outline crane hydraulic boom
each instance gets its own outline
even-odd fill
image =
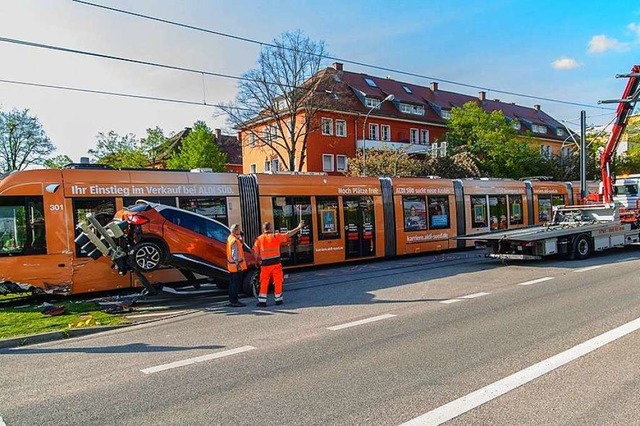
[[[634,65],[629,74],[616,75],[617,79],[625,77],[629,79],[626,86],[621,100],[602,102],[600,103],[618,103],[616,114],[616,118],[608,141],[600,158],[600,164],[603,186],[603,201],[606,203],[611,203],[613,199],[613,181],[611,175],[611,161],[619,143],[623,132],[627,125],[628,117],[632,112],[636,102],[640,96],[640,65]]]

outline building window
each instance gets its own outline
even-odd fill
[[[280,170],[279,165],[279,159],[276,158],[271,160],[271,171],[273,172],[277,172]]]
[[[419,132],[418,134],[418,129],[413,128],[411,129],[410,130],[410,143],[415,144],[417,144],[419,141],[419,136],[418,138]]]
[[[276,140],[277,138],[278,131],[277,126],[273,125],[269,126],[266,126],[263,131],[263,138],[265,142],[270,142]]]
[[[336,136],[342,137],[346,137],[346,121],[344,120],[336,120]]]
[[[388,125],[381,125],[381,140],[384,141],[389,141],[391,140],[390,135],[390,126]]]
[[[534,124],[533,123],[532,128],[533,133],[545,134],[547,133],[547,129],[546,126]]]
[[[420,105],[412,105],[412,114],[419,115],[424,115],[425,109],[424,111],[424,106]]]
[[[249,135],[248,140],[248,146],[253,147],[256,145],[256,138],[254,133],[252,131]]]
[[[515,130],[521,130],[521,124],[518,120],[514,120],[512,125]]]
[[[271,170],[271,164],[269,160],[266,160],[264,163],[264,172],[270,172]]]
[[[329,118],[323,118],[322,121],[322,134],[325,135],[333,135],[333,120]]]
[[[323,171],[326,172],[333,172],[334,170],[334,155],[330,154],[323,154]]]
[[[336,171],[341,172],[346,172],[347,170],[347,157],[344,155],[337,155],[336,158]]]
[[[565,132],[564,129],[559,128],[557,129],[556,130],[556,135],[560,137],[564,137],[565,136]]]
[[[404,103],[400,103],[399,105],[400,107],[400,111],[403,113],[411,113],[412,111],[412,106],[408,104]]]
[[[551,148],[551,146],[547,145],[541,145],[540,148],[540,153],[543,158],[550,158],[552,153]]]
[[[369,127],[369,139],[372,140],[377,140],[379,139],[378,130],[378,124],[370,124]]]
[[[413,93],[411,89],[408,87],[404,85],[402,86],[405,92],[409,94],[412,94]]]
[[[447,143],[448,142],[445,141],[438,143],[432,143],[430,147],[432,157],[445,157],[446,155]]]
[[[452,119],[451,118],[451,111],[449,110],[441,110],[441,117],[446,120]]]
[[[420,130],[421,134],[420,143],[424,145],[428,145],[429,143],[429,130],[425,129]]]
[[[254,164],[250,164],[250,173],[254,174],[257,173],[257,166],[254,162]]]
[[[364,78],[364,79],[368,86],[376,88],[377,87],[378,87],[374,81],[370,78]]]
[[[365,103],[366,107],[371,108],[381,109],[381,101],[377,99],[371,98],[365,98]]]
[[[571,156],[571,147],[567,146],[563,147],[562,146],[561,153],[562,158],[567,158]]]

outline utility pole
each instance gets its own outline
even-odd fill
[[[586,167],[587,163],[586,158],[587,158],[586,147],[586,111],[582,110],[580,115],[581,119],[580,151],[580,175],[581,195],[581,199],[584,200],[587,195],[587,190]]]

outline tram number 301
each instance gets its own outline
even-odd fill
[[[49,206],[49,210],[52,211],[63,211],[64,209],[64,208],[63,204],[50,204]]]

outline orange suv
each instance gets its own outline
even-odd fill
[[[230,231],[228,227],[213,219],[192,212],[161,204],[139,201],[138,203],[117,212],[114,219],[118,221],[125,221],[130,225],[124,233],[130,247],[128,258],[129,265],[141,272],[151,272],[163,265],[171,266],[183,271],[187,271],[213,278],[222,289],[228,285],[230,277],[227,269],[226,244]],[[258,284],[256,262],[249,246],[244,243],[245,257],[249,268],[245,273],[241,290],[247,294],[255,294]]]

